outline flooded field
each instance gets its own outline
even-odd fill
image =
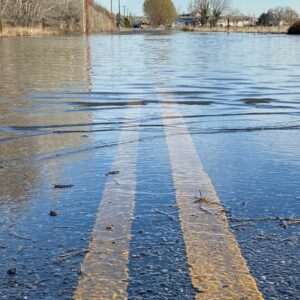
[[[0,39],[0,299],[73,299],[89,299],[100,290],[107,299],[188,299],[214,299],[209,295],[228,294],[229,299],[261,299],[258,293],[251,296],[256,284],[265,299],[298,299],[300,290],[299,224],[300,214],[300,38],[282,35],[176,33],[172,34],[114,35]],[[220,257],[219,248],[210,237],[202,239],[206,231],[214,232],[219,239],[230,240],[227,251],[236,253],[236,265],[231,265],[231,256]],[[232,236],[222,227],[226,215]],[[241,283],[247,293],[235,294],[240,287],[234,280]],[[251,275],[240,280],[246,269],[244,258]],[[194,220],[203,229],[198,232],[192,224]],[[219,273],[224,277],[211,278]],[[184,206],[187,198],[191,206]],[[227,273],[235,268],[238,273]],[[98,256],[101,251],[101,264]]]

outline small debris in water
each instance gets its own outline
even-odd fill
[[[76,251],[67,253],[60,256],[59,258],[52,261],[53,264],[59,264],[61,261],[66,260],[75,256],[81,256],[87,253],[88,251],[89,250],[85,249],[81,251]]]
[[[113,229],[113,225],[109,225],[108,227],[107,225],[105,229],[108,231],[112,231]]]
[[[120,174],[120,171],[116,171],[118,170],[114,171],[111,171],[106,173],[105,176],[109,176],[116,175]]]
[[[8,233],[8,235],[13,236],[16,238],[24,240],[32,240],[30,236],[23,236],[18,233],[17,233],[12,230],[11,229]]]
[[[288,227],[288,221],[284,220],[280,220],[280,223],[279,224],[282,228],[287,229]]]
[[[291,219],[288,221],[288,225],[300,225],[300,220],[295,220]]]
[[[7,274],[12,275],[16,275],[17,271],[17,270],[15,267],[10,269],[7,271]]]
[[[231,222],[266,222],[273,221],[278,222],[281,227],[285,229],[287,229],[289,225],[300,225],[300,219],[287,218],[283,217],[275,216],[276,217],[271,217],[253,218],[228,218],[228,221]]]
[[[75,185],[69,184],[66,185],[62,184],[54,184],[53,188],[54,187],[56,189],[58,189],[71,188]]]
[[[170,208],[178,208],[178,205],[176,204],[172,205],[169,205]]]
[[[267,235],[259,235],[261,236],[257,236],[256,239],[259,240],[265,241],[272,240],[276,240],[275,236]]]
[[[21,246],[17,249],[16,253],[18,253],[18,254],[23,250],[23,246]]]
[[[52,218],[53,217],[57,216],[57,212],[52,210],[49,212],[49,214]]]
[[[153,211],[166,216],[169,217],[170,220],[174,220],[175,218],[172,216],[164,212],[157,209],[153,209]]]
[[[200,197],[195,197],[196,200],[192,203],[197,204],[198,202],[199,206],[200,210],[201,210],[206,213],[213,215],[215,215],[215,213],[213,213],[206,209],[202,206],[204,204],[208,206],[213,205],[217,205],[222,207],[222,211],[219,212],[221,213],[226,212],[226,211],[222,204],[220,204],[220,203],[208,200],[207,198],[202,196],[202,193],[200,189],[199,191]]]
[[[200,205],[204,202],[210,203],[210,202],[207,198],[202,196],[202,193],[200,189],[199,191],[200,197],[195,197],[196,200],[192,203],[199,203]]]

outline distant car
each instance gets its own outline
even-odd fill
[[[139,23],[134,23],[133,26],[133,28],[147,29],[148,27],[148,23],[146,22],[137,22]]]

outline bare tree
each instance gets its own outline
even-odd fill
[[[270,10],[270,12],[277,23],[278,23],[281,21],[291,25],[299,16],[297,12],[293,9],[289,7],[277,7],[275,8]]]
[[[258,20],[258,24],[263,25],[280,25],[281,22],[283,22],[290,25],[299,18],[299,14],[293,9],[289,7],[275,7],[277,8],[269,9],[267,13],[262,13]]]
[[[211,0],[211,23],[214,27],[215,26],[221,17],[224,12],[228,9],[229,9],[231,2],[230,0]]]
[[[190,10],[195,14],[195,13],[199,15],[200,22],[202,26],[206,25],[210,22],[209,21],[213,24],[211,25],[216,25],[217,22],[226,9],[228,9],[230,5],[230,0],[193,0],[189,5]]]
[[[3,24],[2,26],[3,22],[2,19],[8,5],[9,1],[10,0],[0,0],[0,33],[2,33],[3,29]]]
[[[208,23],[210,16],[210,11],[211,7],[210,4],[211,0],[194,0],[194,1],[190,3],[190,8],[192,8],[193,12],[199,16],[199,19],[202,26],[206,25]]]

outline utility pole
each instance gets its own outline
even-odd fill
[[[86,9],[85,0],[82,0],[82,23],[83,33],[86,33]]]
[[[118,25],[120,31],[121,25],[121,0],[119,0],[118,3]]]
[[[124,4],[123,6],[123,16],[125,19],[125,10],[126,6]]]
[[[82,16],[83,28],[83,32],[85,33],[89,33],[90,29],[90,25],[89,10],[89,0],[83,0],[82,5],[83,6],[82,9],[83,13]]]
[[[113,8],[112,0],[110,0],[110,7],[111,21],[111,33],[113,30],[113,11],[111,10],[113,10],[112,6]]]
[[[85,0],[86,12],[86,32],[89,33],[90,31],[90,19],[89,8],[90,4],[89,1],[91,0]]]

